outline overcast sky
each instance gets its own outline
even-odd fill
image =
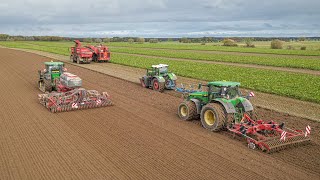
[[[0,1],[0,33],[4,33],[12,35],[50,35],[80,37],[107,37],[120,36],[153,37],[179,37],[186,36],[191,37],[216,36],[320,36],[320,0],[214,0],[102,0],[5,0]]]

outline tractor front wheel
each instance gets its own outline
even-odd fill
[[[178,114],[180,118],[181,119],[187,121],[191,121],[189,120],[195,119],[196,115],[197,117],[197,113],[196,104],[195,103],[191,101],[186,101],[188,102],[183,102],[179,105],[178,110]]]
[[[203,127],[211,131],[219,131],[224,129],[228,120],[228,116],[230,116],[225,111],[224,107],[221,105],[217,103],[210,103],[203,107],[203,108],[201,112],[201,122]]]
[[[146,84],[145,83],[145,78],[143,76],[141,79],[140,77],[140,82],[142,86],[142,87],[147,88]]]
[[[52,85],[51,80],[44,80],[45,92],[52,92]]]
[[[152,82],[153,88],[153,90],[160,92],[163,92],[164,90],[165,84],[160,82],[156,79],[155,78]]]

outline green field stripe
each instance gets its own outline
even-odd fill
[[[283,57],[276,57],[254,56],[235,55],[217,54],[202,53],[194,52],[183,52],[168,50],[159,50],[130,48],[112,48],[112,52],[118,52],[123,53],[136,54],[154,56],[162,57],[177,58],[197,60],[213,61],[222,62],[228,62],[246,64],[264,65],[267,66],[282,67],[299,68],[303,69],[320,70],[320,59],[303,59]]]
[[[259,47],[255,48],[235,47],[229,47],[217,45],[201,45],[193,43],[188,44],[174,43],[160,43],[152,44],[148,43],[140,44],[132,44],[120,42],[114,42],[110,43],[107,43],[111,46],[125,47],[156,48],[166,49],[181,50],[192,50],[213,51],[234,52],[254,53],[267,54],[272,54],[287,55],[291,55],[312,56],[320,56],[320,50],[304,50],[306,51],[298,50],[277,49],[263,48]]]

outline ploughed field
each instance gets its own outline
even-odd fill
[[[268,154],[255,150],[248,149],[244,141],[239,141],[228,136],[224,133],[212,133],[200,127],[199,121],[185,122],[179,119],[176,111],[181,99],[166,93],[158,93],[141,87],[137,84],[103,74],[80,67],[67,64],[68,71],[78,75],[83,79],[83,88],[101,91],[106,91],[111,95],[114,106],[95,109],[83,110],[53,114],[39,104],[37,97],[40,92],[37,87],[37,70],[43,67],[43,62],[51,60],[34,54],[19,51],[0,48],[0,85],[1,89],[0,118],[0,179],[59,179],[63,178],[86,179],[140,179],[144,178],[155,179],[267,179],[317,179],[320,175],[320,149],[319,123],[259,108],[257,110],[261,117],[268,120],[273,119],[286,122],[289,127],[303,129],[308,123],[312,128],[312,142],[308,145],[289,149],[272,154]]]

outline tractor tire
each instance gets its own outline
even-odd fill
[[[255,110],[251,111],[245,112],[248,116],[249,115],[250,118],[255,121],[258,120],[258,116]]]
[[[38,88],[43,92],[45,92],[45,88],[44,81],[38,81]]]
[[[77,55],[76,57],[76,63],[78,64],[82,64],[82,60],[81,62],[80,59]]]
[[[186,101],[188,102],[184,102],[180,103],[179,107],[178,108],[178,114],[180,118],[181,119],[186,121],[190,121],[196,118],[197,114],[198,116],[197,111],[196,105],[195,103],[191,101]]]
[[[209,130],[212,131],[220,131],[225,129],[227,124],[229,120],[232,116],[229,114],[227,114],[224,108],[221,104],[215,103],[210,103],[208,104],[202,108],[201,115],[201,123],[204,128]]]
[[[144,77],[140,78],[139,79],[142,87],[147,88],[147,86],[146,86]]]
[[[45,92],[50,92],[48,93],[52,92],[52,85],[51,80],[44,80]]]
[[[152,85],[153,90],[160,92],[163,92],[165,87],[165,84],[164,83],[160,83],[156,78],[154,80],[153,78]]]

